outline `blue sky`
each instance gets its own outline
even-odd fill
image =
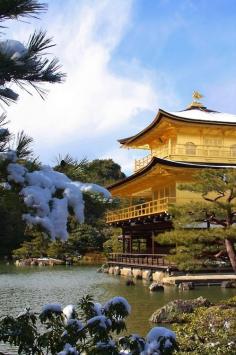
[[[48,87],[50,91],[46,101],[42,101],[39,97],[22,94],[19,103],[8,108],[8,117],[11,121],[11,127],[14,132],[23,129],[35,138],[35,150],[43,162],[53,164],[57,155],[69,153],[76,158],[112,158],[120,164],[126,172],[131,172],[133,158],[143,153],[121,149],[115,139],[126,137],[139,131],[151,121],[159,108],[170,110],[181,110],[190,102],[193,90],[198,90],[204,94],[204,102],[209,108],[236,114],[236,44],[236,0],[67,0],[48,0],[49,8],[48,13],[41,16],[41,21],[31,21],[31,23],[8,23],[9,28],[4,37],[26,41],[30,33],[36,28],[45,28],[57,45],[52,51],[54,55],[58,56],[68,76],[66,84]]]

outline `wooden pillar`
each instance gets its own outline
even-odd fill
[[[122,243],[123,253],[125,253],[125,236],[123,232],[122,237]]]
[[[168,143],[168,155],[170,156],[172,152],[171,151],[171,138],[169,138]]]
[[[153,230],[152,232],[152,254],[156,253],[155,252],[155,236]]]
[[[140,240],[138,238],[138,252],[140,255]]]

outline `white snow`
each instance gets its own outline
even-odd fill
[[[0,137],[3,136],[7,135],[8,134],[9,136],[9,132],[8,129],[2,128],[0,128]]]
[[[83,183],[81,186],[81,191],[83,192],[87,192],[98,193],[102,194],[105,198],[109,199],[111,196],[111,195],[108,190],[96,184],[88,183]]]
[[[176,339],[176,334],[172,331],[164,327],[155,327],[151,329],[149,333],[148,333],[146,338],[147,342],[151,342],[160,338],[160,337],[164,337]]]
[[[101,315],[102,315],[102,311],[103,309],[101,304],[99,303],[94,302],[93,305],[93,309],[97,316],[98,314],[98,316]]]
[[[156,354],[161,355],[162,352],[160,348],[161,344],[160,342],[164,340],[165,340],[163,344],[164,349],[166,349],[171,348],[172,344],[172,341],[176,339],[176,334],[172,331],[164,327],[155,327],[150,330],[146,337],[146,343],[144,352],[140,353],[143,355],[147,355]]]
[[[59,352],[58,355],[79,355],[79,353],[76,349],[75,347],[71,346],[72,345],[68,343],[66,344],[65,345],[63,349],[63,351]]]
[[[0,52],[2,53],[11,59],[17,61],[27,54],[27,50],[24,45],[20,42],[16,40],[15,40],[7,39],[9,40],[1,41],[0,42]]]
[[[72,319],[75,313],[75,306],[73,305],[67,305],[67,306],[63,308],[63,314],[66,316],[67,320],[71,319],[71,317]]]
[[[14,162],[18,159],[17,158],[15,151],[11,150],[9,150],[5,152],[0,152],[0,160],[8,160],[12,162]]]
[[[67,198],[68,202],[68,205],[72,208],[76,218],[80,223],[84,223],[84,206],[83,195],[80,188],[82,184],[77,182],[71,182],[67,184],[65,189],[63,193],[63,196]]]
[[[2,182],[1,184],[0,182],[0,187],[5,190],[11,190],[11,187],[9,183],[7,182]]]
[[[128,315],[129,314],[131,313],[131,307],[127,300],[124,298],[120,296],[117,296],[111,299],[107,302],[105,304],[103,307],[105,311],[109,311],[110,307],[115,305],[120,304],[124,307],[124,309]]]
[[[27,169],[21,165],[16,163],[9,163],[7,167],[7,171],[9,175],[8,176],[8,181],[12,181],[18,184],[23,184],[25,180],[25,176]]]
[[[56,313],[60,313],[62,312],[62,308],[60,304],[56,303],[53,303],[49,304],[45,304],[42,308],[41,314],[46,314],[50,312]]]
[[[215,122],[235,123],[236,125],[236,115],[226,113],[216,112],[207,112],[203,110],[197,109],[190,109],[192,110],[188,110],[176,112],[167,112],[173,115],[181,118],[185,118],[193,120],[199,120]]]
[[[68,203],[67,198],[57,199],[59,198],[53,198],[52,200],[53,206],[52,204],[52,209],[49,215],[49,217],[53,226],[53,231],[51,234],[52,239],[56,239],[54,238],[57,237],[61,238],[61,240],[67,240],[68,235],[67,228],[67,221],[69,213],[68,212]]]
[[[98,326],[105,329],[105,330],[110,327],[112,323],[110,319],[103,315],[99,316],[96,316],[91,318],[87,321],[87,325],[90,326]]]
[[[110,339],[105,342],[104,341],[100,341],[96,343],[96,348],[100,350],[100,351],[103,350],[103,354],[105,355],[107,350],[108,355],[109,354],[113,354],[111,352],[112,349],[115,349],[115,341],[114,341]]]
[[[96,193],[102,194],[106,198],[110,198],[110,193],[104,188],[98,185],[78,182],[70,180],[65,174],[55,171],[49,166],[42,166],[39,171],[29,172],[23,165],[16,163],[9,163],[7,167],[8,177],[7,181],[22,185],[22,189],[20,193],[23,197],[26,206],[31,209],[31,213],[25,213],[22,217],[29,225],[41,225],[50,235],[52,239],[59,238],[66,240],[68,236],[67,228],[68,214],[68,208],[71,207],[74,213],[76,220],[80,223],[84,223],[84,207],[83,192]],[[15,152],[10,151],[3,154],[2,159],[14,160],[16,156]],[[8,159],[10,155],[12,159]],[[58,195],[62,197],[60,199]]]
[[[51,201],[51,192],[46,188],[42,188],[36,185],[37,186],[30,186],[26,187],[21,190],[21,194],[24,198],[24,202],[27,207],[31,207],[36,209],[37,211],[37,215],[41,217],[43,217],[48,215],[50,211],[49,204],[50,199]]]
[[[80,330],[83,328],[83,325],[81,321],[77,319],[69,319],[66,324],[66,325],[74,328],[74,329],[79,331]]]

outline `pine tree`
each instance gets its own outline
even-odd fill
[[[18,94],[15,90],[16,86],[29,92],[32,87],[43,97],[45,92],[41,86],[42,83],[58,83],[62,82],[65,76],[60,70],[60,66],[56,58],[50,59],[44,53],[54,45],[51,38],[47,38],[45,31],[36,32],[32,34],[25,45],[19,41],[3,38],[7,29],[4,25],[4,21],[9,20],[18,20],[24,18],[38,18],[39,15],[47,10],[47,5],[37,0],[0,0],[0,28],[1,26],[0,39],[0,103],[9,104],[17,100]],[[12,186],[10,190],[7,182],[7,167],[10,161],[14,160],[14,156],[30,171],[38,168],[39,162],[35,159],[31,148],[32,138],[28,136],[22,131],[15,136],[8,131],[7,126],[8,122],[4,113],[0,115],[0,222],[0,256],[11,254],[10,251],[19,246],[25,238],[25,224],[22,219],[22,213],[24,213],[24,207],[19,198],[19,188]]]
[[[236,169],[206,169],[198,173],[195,177],[196,183],[183,185],[179,188],[193,192],[200,193],[204,201],[203,203],[190,203],[184,206],[180,206],[173,208],[172,213],[174,216],[174,230],[166,233],[158,237],[158,242],[167,243],[175,246],[173,259],[184,268],[197,266],[201,267],[209,256],[227,254],[233,269],[236,273],[236,255],[235,251],[236,233]]]

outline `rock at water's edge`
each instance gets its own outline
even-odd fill
[[[156,323],[182,323],[184,319],[184,314],[187,313],[192,313],[196,308],[203,307],[209,307],[211,304],[208,300],[202,297],[198,297],[198,298],[190,300],[186,300],[180,299],[172,301],[168,303],[164,306],[155,311],[152,315],[150,319],[151,322]]]
[[[153,282],[155,283],[152,283],[149,287],[149,289],[151,292],[162,291],[163,293],[164,289],[163,285],[162,285],[159,283]]]

